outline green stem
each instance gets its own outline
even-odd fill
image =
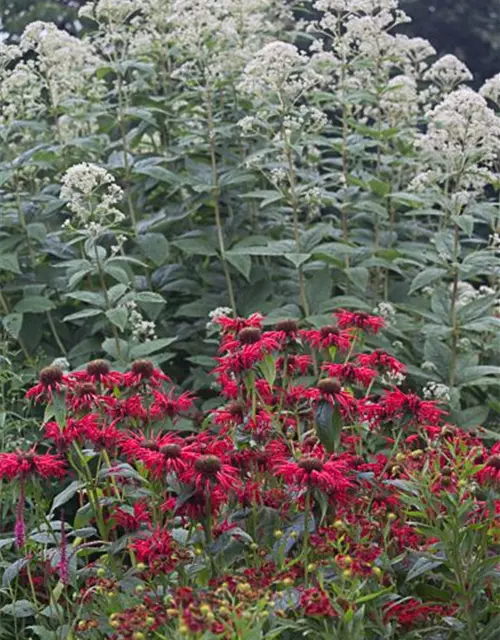
[[[212,97],[209,88],[206,93],[207,125],[208,131],[209,149],[212,173],[212,194],[214,201],[214,206],[217,235],[220,256],[227,286],[229,301],[234,315],[237,316],[236,300],[231,276],[225,255],[225,248],[220,203],[220,187],[218,171],[216,148],[216,137],[213,114]]]

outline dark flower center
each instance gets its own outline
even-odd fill
[[[494,456],[491,456],[487,459],[486,464],[487,466],[492,467],[497,470],[500,470],[500,456],[496,455],[492,455]]]
[[[86,370],[88,374],[94,376],[99,379],[100,377],[109,373],[110,371],[110,365],[106,360],[102,359],[97,359],[87,364]]]
[[[281,331],[290,334],[292,334],[298,331],[298,324],[296,320],[292,319],[285,319],[278,322],[275,327],[277,331]]]
[[[152,362],[148,360],[137,360],[132,363],[131,369],[133,373],[141,376],[144,378],[150,378],[153,374],[154,370],[154,366]]]
[[[303,469],[309,473],[313,471],[321,471],[323,468],[323,462],[317,458],[313,457],[308,457],[301,459],[298,463],[299,468]]]
[[[63,378],[63,371],[59,366],[53,365],[44,368],[40,371],[39,378],[40,382],[45,386],[51,386],[61,382]]]
[[[238,334],[238,338],[241,344],[253,344],[259,341],[261,337],[261,330],[256,327],[246,327],[241,329]]]
[[[318,438],[315,436],[308,436],[308,437],[304,439],[303,444],[305,446],[313,447],[314,446],[318,444]]]
[[[323,379],[318,382],[317,387],[322,393],[329,394],[338,394],[341,390],[341,385],[339,381],[335,378],[328,377]]]
[[[180,445],[176,444],[164,445],[166,446],[161,447],[160,451],[165,457],[170,458],[176,458],[180,457],[182,449]]]
[[[230,415],[235,416],[242,416],[246,408],[246,406],[241,402],[232,402],[227,405],[226,410]]]
[[[222,462],[217,456],[213,455],[203,455],[198,458],[195,462],[194,466],[197,471],[202,474],[207,476],[214,475],[221,470],[222,466]]]
[[[154,451],[158,451],[159,449],[158,445],[156,442],[152,441],[145,441],[145,442],[141,444],[141,447],[148,450]]]
[[[320,329],[320,334],[322,338],[326,338],[331,335],[339,335],[339,329],[336,327],[332,325],[328,325],[323,327]]]
[[[86,395],[93,395],[97,394],[97,389],[95,385],[93,383],[87,382],[88,383],[83,383],[75,388],[75,394],[80,397],[82,397]]]

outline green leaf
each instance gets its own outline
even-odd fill
[[[25,618],[33,616],[36,614],[36,610],[33,604],[30,601],[22,599],[24,600],[18,600],[11,604],[4,605],[0,611],[5,614],[10,615],[16,618]]]
[[[137,237],[137,242],[145,257],[150,259],[159,267],[165,263],[169,254],[169,245],[164,235],[160,233],[148,233]]]
[[[6,568],[2,576],[2,587],[5,588],[17,577],[22,569],[27,565],[30,560],[29,556],[19,559],[15,561]]]
[[[78,491],[85,487],[85,483],[78,480],[74,480],[65,489],[55,496],[52,504],[51,511],[52,514],[56,509],[65,504],[70,500],[76,495]]]
[[[425,573],[429,572],[443,564],[443,560],[432,559],[424,557],[420,557],[411,568],[408,572],[406,576],[406,582],[410,581]]]
[[[66,294],[68,297],[74,299],[90,304],[97,307],[105,308],[106,304],[104,296],[101,292],[81,291],[77,291]]]
[[[172,244],[180,249],[187,254],[209,256],[214,256],[218,254],[214,246],[204,237],[185,237],[173,241]]]
[[[15,305],[14,310],[19,313],[42,313],[54,309],[55,307],[54,303],[49,299],[45,297],[39,296],[29,296],[22,299]]]
[[[294,252],[290,253],[286,253],[282,256],[294,265],[297,269],[303,264],[310,258],[312,254],[306,253],[301,253]]]
[[[2,323],[5,330],[15,339],[17,339],[22,328],[23,316],[21,313],[12,313],[8,314],[2,318]]]
[[[409,295],[439,279],[442,279],[447,273],[447,269],[437,268],[427,268],[418,274],[413,280],[410,287]]]
[[[267,382],[272,387],[276,378],[276,360],[271,354],[267,354],[262,360],[259,364],[259,368]]]
[[[118,308],[108,310],[105,315],[109,319],[112,324],[116,326],[123,332],[127,324],[128,318],[128,314],[127,310],[123,307],[116,307]]]
[[[369,277],[370,273],[368,269],[364,267],[349,267],[345,269],[345,272],[350,281],[363,292],[367,289],[369,281]]]
[[[228,262],[240,272],[244,276],[247,281],[249,281],[250,274],[252,265],[252,261],[250,255],[241,254],[237,253],[232,253],[231,251],[227,251],[224,255]]]
[[[21,274],[21,272],[17,256],[15,253],[0,253],[0,271],[8,271],[17,274]]]
[[[171,344],[177,340],[177,338],[164,338],[160,339],[154,340],[142,344],[133,346],[130,354],[133,359],[140,358],[147,356],[163,349],[167,347]]]
[[[41,243],[45,241],[47,233],[46,226],[42,223],[32,222],[26,226],[28,238],[36,240]]]
[[[142,166],[136,165],[133,170],[135,174],[139,174],[148,176],[154,178],[159,181],[170,183],[179,183],[179,179],[177,175],[171,171],[162,167],[155,165],[143,165]]]
[[[342,429],[342,419],[339,408],[336,404],[334,408],[328,401],[321,401],[318,406],[316,413],[316,424],[318,437],[321,443],[329,453],[333,452],[337,450],[340,442],[340,437]]]
[[[84,318],[96,316],[101,314],[104,312],[100,309],[91,308],[89,309],[85,309],[81,311],[68,315],[63,318],[63,322],[68,322]]]

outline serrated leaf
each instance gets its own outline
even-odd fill
[[[24,618],[34,616],[36,612],[36,610],[32,603],[27,600],[18,600],[11,604],[4,605],[0,611],[5,614],[10,615],[16,618]]]
[[[227,251],[224,255],[228,262],[242,274],[248,282],[252,266],[252,261],[250,255],[234,253]]]
[[[21,272],[17,256],[15,253],[0,253],[0,271],[6,271],[17,274],[21,274]]]
[[[128,318],[128,311],[123,307],[116,307],[118,308],[108,310],[105,314],[112,324],[118,327],[123,332],[127,324]]]
[[[149,233],[138,236],[137,242],[145,257],[150,259],[159,267],[165,263],[169,254],[169,245],[164,235],[160,233]]]
[[[63,322],[68,322],[84,318],[100,315],[104,312],[100,309],[91,308],[89,309],[85,309],[81,311],[68,315],[63,318]]]
[[[42,313],[54,309],[55,307],[54,303],[48,298],[41,296],[27,296],[19,301],[14,307],[14,311],[18,313]]]
[[[446,269],[438,268],[426,268],[414,278],[410,286],[409,295],[426,286],[439,279],[442,279],[447,273]]]
[[[22,327],[23,317],[23,313],[10,313],[2,318],[2,324],[4,328],[14,339],[18,338]]]
[[[177,340],[177,338],[163,338],[161,339],[153,340],[140,345],[133,346],[131,350],[130,354],[133,359],[139,358],[150,355],[159,351],[167,347],[171,344]]]

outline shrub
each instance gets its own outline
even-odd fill
[[[380,317],[340,310],[329,324],[317,329],[302,329],[290,318],[265,331],[260,313],[241,319],[222,314],[213,319],[220,331],[220,347],[214,374],[221,393],[212,409],[201,412],[195,395],[177,390],[166,374],[147,359],[135,360],[126,373],[115,370],[104,360],[93,360],[85,368],[65,374],[56,364],[45,368],[26,396],[45,409],[44,424],[32,447],[0,453],[3,515],[0,548],[3,566],[1,630],[5,638],[24,638],[29,633],[40,638],[143,640],[147,638],[301,638],[314,633],[322,638],[491,638],[498,628],[498,488],[500,461],[498,443],[489,447],[483,427],[468,433],[449,424],[442,406],[392,384],[405,377],[405,366],[386,352],[369,346],[385,323]]]

